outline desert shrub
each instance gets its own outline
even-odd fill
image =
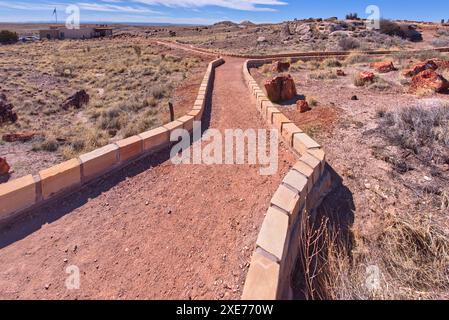
[[[413,106],[386,113],[379,123],[379,130],[384,137],[392,144],[413,152],[424,163],[449,163],[449,104],[439,104],[428,107],[420,106]]]
[[[156,99],[160,99],[164,98],[167,94],[167,89],[165,86],[160,84],[155,84],[149,91],[150,95],[154,97]]]
[[[333,58],[329,58],[324,60],[323,60],[320,66],[322,67],[320,68],[327,68],[340,67],[342,66],[341,62],[337,59]]]
[[[374,61],[376,58],[372,56],[360,54],[358,53],[352,53],[345,59],[344,64],[349,65],[351,65],[359,63],[366,63]]]
[[[268,74],[272,72],[272,66],[269,64],[265,64],[260,67],[260,72],[264,74]]]
[[[387,35],[392,36],[396,36],[414,42],[422,41],[423,39],[421,33],[419,32],[413,27],[409,25],[401,25],[395,22],[385,19],[380,20],[380,32]]]
[[[307,96],[306,99],[307,102],[310,107],[314,107],[318,105],[318,101],[313,97],[311,96]]]
[[[290,71],[296,71],[301,70],[305,68],[305,62],[301,60],[299,60],[293,63],[292,61],[290,68]]]
[[[390,89],[391,88],[391,84],[388,82],[378,77],[376,77],[374,82],[368,85],[368,89],[380,91],[385,91]]]
[[[309,73],[308,78],[314,80],[327,80],[336,79],[337,77],[336,73],[332,71],[328,70],[326,71],[318,71]]]
[[[449,37],[444,37],[446,38],[441,38],[435,39],[430,43],[435,47],[448,47],[449,45]]]
[[[341,49],[345,51],[352,50],[356,49],[360,47],[360,42],[356,39],[351,37],[347,37],[339,40],[338,44]]]
[[[353,84],[358,87],[360,87],[364,86],[368,84],[374,83],[376,80],[376,77],[374,81],[374,82],[368,82],[362,78],[361,74],[359,73],[355,73],[353,77]]]
[[[140,58],[142,54],[142,48],[140,46],[136,45],[132,47],[134,48],[133,49],[135,53],[137,56],[138,57]]]
[[[436,33],[438,37],[439,36],[449,36],[449,30],[447,29],[438,29]]]
[[[50,135],[46,137],[45,137],[43,141],[33,144],[32,150],[35,151],[41,151],[54,152],[58,150],[59,146],[57,139],[54,136]]]
[[[350,300],[432,299],[441,298],[449,288],[447,280],[449,273],[447,267],[449,260],[447,253],[449,249],[449,238],[447,233],[438,221],[430,214],[415,216],[394,213],[386,215],[379,232],[371,236],[375,243],[375,247],[363,239],[358,239],[356,247],[351,249],[341,235],[327,218],[320,219],[321,224],[316,223],[314,227],[306,223],[301,234],[301,266],[303,270],[302,288],[304,287],[309,299]],[[370,289],[367,285],[369,267],[377,269],[380,277],[377,286]],[[324,203],[325,211],[331,211],[330,204]]]
[[[18,40],[18,36],[16,32],[14,32],[6,30],[2,30],[1,32],[0,30],[0,44],[12,44],[17,42]]]

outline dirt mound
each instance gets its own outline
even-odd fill
[[[297,95],[296,87],[293,79],[291,75],[284,75],[280,76],[277,76],[271,79],[266,80],[265,84],[265,88],[267,92],[267,96],[271,101],[276,102],[284,101],[292,99]]]
[[[437,73],[432,69],[428,69],[423,71],[412,78],[412,84],[411,88],[414,92],[421,90],[430,90],[441,93],[449,89],[449,82],[442,76]]]
[[[8,103],[7,98],[5,94],[0,94],[0,124],[1,124],[8,121],[14,123],[16,122],[18,118],[17,114],[13,111],[14,106],[10,103]]]

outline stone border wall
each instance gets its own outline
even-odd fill
[[[256,67],[273,61],[269,59],[263,60],[249,60],[244,63],[243,72],[245,80],[252,94],[256,100],[256,107],[268,124],[279,130],[283,139],[298,157],[298,161],[288,173],[275,193],[272,198],[256,242],[256,248],[253,254],[243,291],[242,300],[260,300],[291,299],[293,295],[291,280],[300,248],[300,240],[301,223],[304,217],[311,216],[331,188],[330,174],[326,169],[326,157],[324,149],[286,117],[269,100],[249,72],[249,68]]]
[[[224,63],[224,59],[220,58],[209,63],[208,67],[200,87],[197,98],[191,111],[186,115],[162,126],[116,142],[43,170],[35,175],[28,175],[0,185],[0,225],[7,222],[16,217],[23,211],[39,206],[50,200],[67,194],[76,190],[81,186],[91,182],[104,175],[125,166],[139,158],[155,152],[170,145],[170,134],[174,129],[182,128],[192,131],[194,121],[201,120],[205,107],[207,95],[211,92],[214,76],[215,68]]]

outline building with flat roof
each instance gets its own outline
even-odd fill
[[[82,27],[78,29],[69,29],[65,27],[55,26],[48,28],[50,29],[39,30],[40,40],[44,39],[53,40],[57,39],[61,40],[68,39],[87,39],[103,37],[112,36],[113,32],[113,28],[103,25],[92,27]]]

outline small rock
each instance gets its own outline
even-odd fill
[[[5,158],[0,157],[0,176],[3,175],[7,175],[10,171],[10,167]]]
[[[18,142],[16,141],[25,142],[31,140],[37,134],[33,132],[23,132],[21,133],[13,133],[5,134],[2,136],[2,140],[6,142]]]
[[[356,101],[359,100],[357,95],[353,95],[351,98],[352,101]]]
[[[298,109],[300,113],[304,113],[311,110],[311,109],[307,101],[305,100],[298,100],[296,104],[297,108]]]
[[[63,261],[65,262],[63,263],[67,263],[68,261],[68,259],[66,257]]]
[[[45,286],[45,290],[48,290],[50,288],[51,284],[45,284],[44,288]]]
[[[424,180],[429,181],[429,182],[432,181],[432,178],[428,177],[429,176],[424,176]]]

